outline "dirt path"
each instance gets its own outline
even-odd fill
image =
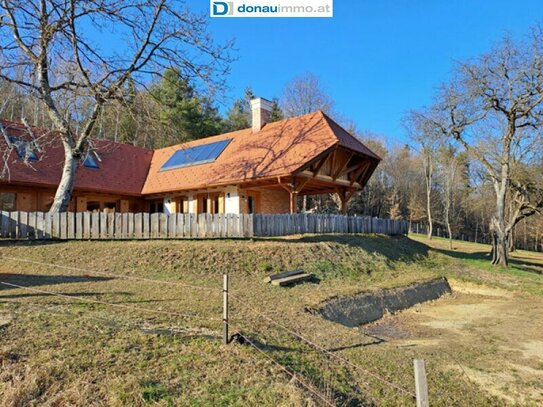
[[[376,335],[386,340],[389,346],[409,348],[432,359],[440,358],[439,364],[449,369],[460,371],[472,382],[479,385],[490,393],[509,403],[528,405],[543,405],[543,306],[543,298],[518,294],[509,291],[455,281],[450,281],[454,293],[433,302],[421,304],[403,312],[386,318],[378,322],[364,327],[365,331]]]

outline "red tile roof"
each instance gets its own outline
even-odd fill
[[[94,140],[101,160],[99,169],[90,169],[81,165],[77,172],[75,189],[130,195],[146,195],[240,183],[257,179],[289,176],[304,167],[312,160],[336,146],[341,146],[352,150],[375,161],[380,161],[379,157],[321,111],[268,124],[254,134],[251,128],[197,140],[153,151],[128,145],[101,140]],[[35,129],[35,133],[42,135],[47,140],[44,155],[39,161],[32,161],[32,167],[26,166],[14,151],[9,158],[10,183],[39,185],[56,187],[60,179],[64,155],[62,147],[57,139],[43,130]],[[232,140],[214,162],[161,171],[161,167],[176,151],[225,139]],[[22,124],[1,121],[11,135],[29,137]],[[0,152],[5,148],[5,140],[0,136]]]
[[[153,153],[154,151],[128,145],[102,140],[93,140],[100,158],[99,169],[87,168],[81,164],[77,171],[74,189],[110,193],[123,195],[140,196],[146,178]],[[61,176],[64,158],[64,151],[58,138],[51,132],[37,128],[33,128],[33,133],[40,137],[39,144],[45,152],[38,154],[39,161],[30,161],[30,166],[25,164],[19,157],[16,151],[12,151],[8,159],[9,174],[5,174],[7,179],[0,179],[0,182],[7,182],[15,184],[54,187],[58,186]],[[0,121],[10,136],[20,137],[28,140],[30,137],[23,124],[4,121]],[[5,151],[7,146],[4,137],[0,135],[0,151]]]
[[[381,160],[374,153],[323,113],[319,111],[309,114],[268,124],[255,134],[251,129],[247,129],[198,140],[157,150],[155,152],[143,191],[144,194],[152,194],[238,183],[262,178],[281,177],[291,175],[310,161],[334,146],[339,145],[354,150],[375,160]],[[161,171],[162,165],[178,150],[218,141],[225,139],[232,140],[223,152],[214,162],[176,169]]]

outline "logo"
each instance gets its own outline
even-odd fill
[[[213,1],[212,6],[212,16],[219,16],[232,15],[234,10],[233,3],[234,2],[221,2]]]
[[[219,18],[232,17],[312,17],[333,17],[333,0],[243,0],[221,1],[210,0],[210,16]]]

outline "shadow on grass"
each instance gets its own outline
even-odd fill
[[[31,298],[44,297],[57,297],[58,295],[74,297],[98,297],[102,295],[109,295],[113,293],[109,292],[55,292],[55,294],[42,293],[20,294],[11,294],[5,295],[1,294],[2,288],[0,290],[0,303],[9,301],[1,301],[7,299]],[[131,293],[123,292],[115,292],[114,295],[132,295]],[[49,302],[48,305],[65,305],[67,302],[63,302],[53,303]],[[18,288],[13,287],[14,290]]]
[[[488,262],[489,265],[491,261],[491,254],[487,251],[470,252],[470,253],[459,251],[443,249],[432,249],[437,252],[457,259],[469,261],[479,261]],[[520,259],[510,257],[509,261],[510,265],[520,270],[536,274],[543,274],[543,265],[539,263],[524,261]]]
[[[333,243],[362,249],[367,252],[383,256],[391,261],[398,261],[411,262],[419,260],[428,256],[429,247],[423,243],[413,240],[406,236],[366,235],[342,234],[327,234],[325,235],[307,235],[297,238],[273,238],[268,240],[276,240],[286,244],[307,243]]]
[[[68,242],[65,240],[24,240],[4,239],[0,239],[0,247],[22,247],[41,246],[45,246],[61,244]]]
[[[374,339],[372,342],[360,343],[349,345],[327,349],[328,352],[339,352],[344,350],[355,349],[364,348],[370,346],[378,345],[386,342],[385,340],[381,338],[373,337]],[[369,336],[371,335],[366,335]]]
[[[54,296],[51,294],[36,292],[25,294],[3,295],[4,291],[10,290],[25,289],[16,286],[26,287],[30,288],[35,287],[59,284],[75,283],[98,282],[112,280],[108,277],[77,276],[61,275],[40,275],[24,274],[0,273],[0,299],[9,299],[46,296]],[[83,296],[99,295],[102,293],[90,292],[78,292],[76,293],[58,293],[62,295]],[[119,294],[129,294],[127,293],[116,293]]]

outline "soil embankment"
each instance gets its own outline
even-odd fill
[[[440,278],[413,284],[406,287],[382,290],[371,292],[360,293],[353,296],[345,297],[337,297],[326,301],[317,312],[327,319],[349,327],[355,327],[380,319],[387,312],[393,312],[409,308],[417,304],[428,301],[438,299],[443,295],[453,292],[446,278]]]

